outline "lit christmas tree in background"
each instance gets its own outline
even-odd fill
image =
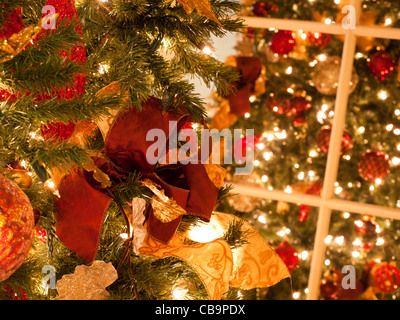
[[[279,30],[275,28],[261,29],[249,27],[237,41],[237,56],[228,58],[227,63],[241,72],[243,81],[237,85],[238,96],[219,97],[215,99],[217,111],[210,126],[220,129],[255,128],[255,144],[243,144],[255,152],[255,171],[251,176],[243,177],[232,176],[230,182],[241,185],[317,196],[321,195],[324,179],[334,116],[344,37],[317,32]],[[341,143],[339,171],[334,191],[336,199],[399,208],[399,146],[400,124],[398,63],[399,59],[399,41],[364,37],[358,37],[344,131]],[[398,266],[399,252],[399,221],[395,220],[355,214],[345,211],[333,211],[328,235],[325,239],[326,251],[323,274],[319,289],[321,299],[355,300],[360,299],[398,299],[400,279]],[[233,207],[256,226],[265,239],[271,241],[291,272],[291,282],[285,281],[267,291],[265,299],[305,299],[309,290],[308,283],[319,209],[302,204],[290,204],[283,201],[272,201],[241,195],[227,199],[225,211]],[[252,17],[310,20],[328,25],[335,24],[340,26],[345,15],[342,10],[350,1],[324,1],[283,2],[275,1],[245,1],[242,15]],[[399,4],[389,1],[362,1],[362,11],[357,13],[359,25],[399,27]],[[355,267],[357,277],[355,289],[343,289],[342,284],[342,268],[349,265]],[[243,102],[246,95],[250,103],[238,103],[239,94]]]
[[[235,193],[230,184],[318,196],[322,194],[334,116],[344,37],[320,32],[294,31],[245,27],[238,16],[318,21],[327,24],[341,24],[348,1],[246,1],[132,0],[1,0],[0,35],[0,293],[1,299],[60,300],[203,300],[279,300],[306,299],[319,209],[304,204],[270,200]],[[400,150],[399,41],[358,37],[344,132],[341,142],[339,173],[335,185],[335,196],[339,199],[394,208],[400,208]],[[326,300],[399,299],[399,221],[335,210],[331,218],[319,297]],[[255,135],[234,142],[232,152],[255,151],[254,172],[249,175],[235,175],[236,164],[149,164],[145,154],[154,142],[147,139],[147,133],[156,128],[169,133],[171,122],[176,124],[175,130],[180,134],[187,130],[196,132],[205,126],[217,130],[254,129]],[[389,1],[365,1],[358,15],[359,25],[400,27],[400,4]],[[213,57],[210,38],[224,38],[230,32],[238,32],[237,54],[222,62]],[[199,77],[214,92],[215,104],[206,109],[187,76]],[[357,276],[355,289],[342,288],[343,266],[354,266]],[[171,148],[160,155],[169,160],[175,149]],[[207,120],[207,111],[213,111],[213,116]]]

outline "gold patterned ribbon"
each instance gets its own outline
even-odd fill
[[[194,269],[206,287],[210,300],[219,300],[230,286],[246,290],[261,287],[271,287],[286,278],[291,277],[287,267],[271,246],[261,237],[251,225],[238,217],[228,214],[215,212],[208,224],[204,224],[204,232],[207,237],[213,235],[215,239],[209,238],[203,243],[192,245],[184,245],[183,240],[185,236],[190,238],[190,232],[184,235],[177,233],[169,244],[164,244],[147,235],[140,250],[141,254],[162,258],[173,256],[185,261]],[[240,221],[242,230],[246,235],[246,244],[233,250],[226,241],[221,238],[228,228],[234,221]]]

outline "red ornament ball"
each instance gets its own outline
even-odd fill
[[[289,115],[293,115],[295,116],[300,115],[304,112],[310,109],[312,106],[311,102],[306,99],[307,98],[301,97],[293,97],[289,102]]]
[[[332,281],[327,279],[323,279],[321,282],[320,287],[320,295],[326,300],[333,300],[337,298],[339,291],[339,287],[337,282],[336,281]]]
[[[33,209],[28,198],[22,190],[13,182],[0,175],[0,282],[7,279],[22,265],[30,250],[34,235],[34,218]]]
[[[275,97],[270,97],[267,99],[266,106],[267,110],[271,110],[275,113],[279,115],[283,115],[288,113],[289,107],[289,101],[287,100],[279,99]]]
[[[377,223],[372,219],[368,217],[364,219],[356,221],[355,226],[355,231],[360,235],[370,236],[375,235],[378,233],[376,232],[378,227]]]
[[[384,51],[380,51],[376,53],[369,59],[368,66],[368,67],[372,74],[377,77],[380,81],[384,81],[387,77],[391,75],[395,69],[396,65],[396,63],[390,55],[390,54]]]
[[[382,292],[387,294],[395,292],[399,288],[400,284],[400,270],[392,265],[387,263],[383,263],[374,271],[373,276],[376,287]]]
[[[332,128],[330,125],[327,125],[322,127],[319,131],[317,135],[317,144],[320,149],[325,153],[328,154],[329,150],[330,138],[331,138]],[[350,135],[346,130],[343,134],[342,138],[341,147],[341,153],[342,155],[347,154],[352,150],[353,146],[352,140]]]
[[[318,48],[323,48],[329,44],[332,40],[332,36],[329,34],[320,33],[316,32],[310,32],[307,34],[308,40],[309,42],[314,45],[320,47]]]
[[[294,270],[299,264],[299,260],[298,253],[287,241],[282,241],[275,250],[277,254],[278,254],[285,264],[290,272]]]
[[[252,11],[254,14],[255,15],[259,17],[265,17],[272,12],[274,12],[278,11],[278,7],[275,4],[262,2],[255,2],[252,7]]]
[[[358,164],[358,168],[359,174],[365,181],[373,181],[377,179],[384,179],[390,171],[389,157],[385,152],[379,151],[368,150],[362,155],[360,160]]]
[[[275,53],[279,55],[284,55],[290,53],[295,47],[296,43],[292,31],[280,30],[272,36],[270,43],[271,50]]]

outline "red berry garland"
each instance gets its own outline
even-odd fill
[[[60,100],[64,99],[69,100],[80,97],[84,94],[85,88],[86,76],[83,74],[76,74],[73,84],[61,89],[53,91],[51,95],[42,95],[37,97],[38,101],[51,99],[54,95]],[[42,134],[46,140],[56,139],[65,140],[71,136],[75,127],[74,122],[70,121],[67,123],[51,123],[41,127]],[[59,20],[67,20],[70,24],[73,19],[78,19],[75,4],[75,0],[48,0],[46,4],[54,7],[59,15]],[[61,51],[60,55],[70,61],[80,64],[86,63],[86,51],[84,45],[78,43],[76,47],[72,48],[69,52]],[[77,24],[74,31],[78,34],[83,34],[81,24]],[[44,37],[53,30],[44,30],[38,37]]]
[[[385,152],[369,150],[363,154],[358,164],[359,173],[362,178],[367,181],[372,181],[378,179],[384,179],[390,171],[389,157]]]

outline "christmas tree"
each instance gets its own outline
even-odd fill
[[[240,78],[236,71],[212,57],[211,37],[222,37],[243,27],[241,19],[236,17],[241,7],[236,1],[96,0],[47,0],[29,1],[1,0],[0,43],[0,100],[0,295],[2,299],[59,300],[111,299],[116,300],[227,299],[253,296],[257,287],[270,287],[289,276],[286,266],[273,249],[247,222],[234,215],[215,211],[231,189],[223,185],[225,170],[217,165],[173,163],[169,157],[179,147],[164,143],[152,162],[146,153],[155,142],[147,137],[152,130],[161,130],[167,142],[173,141],[172,133],[206,125],[204,102],[196,93],[189,77],[198,77],[209,87],[215,88],[222,97],[234,92],[232,84]],[[249,282],[244,265],[255,269]],[[213,238],[200,239],[209,229],[214,230]],[[246,256],[256,258],[245,265]],[[274,268],[274,275],[270,275],[268,269]]]
[[[242,74],[242,80],[236,84],[237,93],[223,97],[216,94],[214,106],[216,113],[211,122],[211,127],[236,129],[255,128],[254,145],[243,140],[243,146],[255,152],[254,173],[248,176],[232,176],[228,181],[239,186],[257,187],[257,190],[284,191],[288,194],[306,194],[313,200],[322,195],[338,90],[344,42],[344,35],[300,30],[304,25],[299,21],[291,30],[269,27],[265,29],[250,27],[237,40],[237,54],[225,62]],[[398,69],[400,42],[396,40],[357,36],[353,73],[350,80],[347,110],[341,145],[338,176],[334,186],[335,199],[394,208],[399,208],[399,115],[399,74]],[[328,300],[399,299],[399,220],[380,216],[377,208],[376,215],[351,213],[351,208],[332,211],[328,235],[324,240],[326,246],[325,259],[319,290],[319,298]],[[311,262],[318,219],[318,208],[293,201],[263,199],[261,191],[253,198],[250,191],[227,199],[223,211],[236,210],[243,218],[252,223],[264,238],[269,240],[291,271],[291,282],[285,280],[264,292],[264,299],[303,299],[307,298]],[[341,28],[346,14],[346,6],[357,2],[361,7],[355,9],[356,26],[399,28],[399,4],[392,1],[301,1],[244,1],[242,14],[254,22],[262,18],[312,21]],[[346,288],[346,274],[341,271],[345,266],[354,268],[354,286]],[[227,170],[233,170],[236,165],[228,165]],[[277,192],[272,198],[282,198]]]

